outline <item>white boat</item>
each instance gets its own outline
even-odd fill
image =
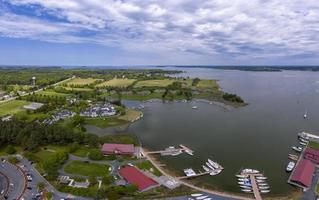
[[[192,109],[197,109],[198,107],[197,106],[193,106]]]
[[[243,175],[239,174],[235,176],[238,178],[248,178],[248,175]]]
[[[267,177],[261,176],[257,176],[256,179],[261,180],[267,180]]]
[[[207,172],[211,171],[209,168],[204,165],[202,166],[205,171]]]
[[[204,195],[200,193],[195,193],[190,195],[193,197],[198,197]]]
[[[259,171],[254,169],[245,169],[241,171],[244,173],[259,173]]]
[[[260,193],[269,193],[271,191],[269,190],[260,190]]]
[[[251,186],[241,185],[240,186],[241,188],[246,189],[251,189],[252,187]]]
[[[213,160],[208,159],[208,161],[213,167],[217,169],[218,168],[220,168],[220,165],[218,163],[211,161]]]
[[[259,189],[262,190],[269,189],[269,186],[260,186]]]
[[[245,182],[239,181],[238,184],[240,185],[251,186],[251,183],[249,182]]]
[[[206,162],[206,165],[213,170],[215,170],[215,168],[208,162]]]
[[[295,166],[295,162],[290,161],[287,166],[286,169],[287,172],[291,172],[294,168]]]
[[[302,148],[298,146],[299,147],[293,146],[292,149],[298,152],[301,152],[302,150]]]
[[[217,175],[222,172],[222,169],[217,169],[219,170],[215,170],[210,173],[211,176]]]
[[[266,181],[264,180],[260,180],[256,179],[256,182],[259,183],[264,183]]]
[[[240,191],[245,192],[249,193],[253,191],[250,189],[243,189]]]
[[[249,181],[249,179],[247,178],[238,178],[238,181]]]
[[[212,200],[212,198],[206,198],[203,200]]]
[[[198,200],[202,200],[210,196],[202,196],[195,198]]]
[[[268,186],[268,184],[266,183],[257,183],[259,187],[260,186]]]
[[[300,137],[299,138],[299,139],[301,142],[308,143],[309,141]]]
[[[300,145],[305,146],[307,145],[307,143],[301,142],[299,142]]]
[[[307,110],[306,110],[303,116],[306,120],[307,117]]]

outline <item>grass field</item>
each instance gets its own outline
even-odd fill
[[[139,87],[166,87],[174,82],[174,80],[164,79],[162,80],[150,80],[140,81],[136,83],[134,87],[138,88]]]
[[[92,176],[97,177],[97,176],[101,177],[109,174],[109,166],[95,163],[87,163],[80,161],[71,161],[70,163],[66,165],[64,169],[65,171],[66,172],[72,174],[86,176]]]
[[[71,85],[75,85],[82,86],[91,84],[98,80],[99,79],[88,78],[82,79],[84,78],[75,78],[67,82],[68,87],[69,86]]]
[[[198,84],[197,85],[198,88],[201,89],[208,89],[217,90],[219,89],[219,85],[218,85],[216,80],[200,80]]]
[[[86,118],[85,121],[86,124],[89,124],[97,126],[101,128],[105,128],[111,126],[115,126],[122,125],[127,123],[127,121],[120,119],[119,119],[115,117],[112,117],[108,118]]]
[[[50,96],[54,96],[65,97],[70,96],[70,94],[60,93],[56,92],[52,90],[48,90],[50,89],[43,91],[42,91],[37,94],[40,94]]]
[[[137,119],[141,116],[142,112],[132,109],[128,108],[130,109],[127,109],[125,115],[118,117],[118,119],[119,119],[131,122],[136,120]]]
[[[10,101],[3,103],[0,104],[0,116],[4,116],[10,114],[14,114],[18,112],[23,110],[23,106],[28,104],[30,102],[19,100],[14,100]]]
[[[308,145],[308,147],[318,150],[319,150],[319,143],[318,142],[310,141]]]
[[[72,154],[79,157],[84,157],[88,156],[89,152],[93,149],[88,147],[82,146],[74,152]]]
[[[64,89],[72,91],[72,90],[75,91],[84,92],[93,91],[93,89],[87,88],[79,88],[67,87],[63,87]]]
[[[139,169],[146,170],[150,171],[151,172],[155,175],[157,176],[161,176],[162,175],[160,171],[153,166],[150,161],[143,161],[145,162],[137,163],[136,165]]]
[[[97,85],[96,87],[116,87],[125,88],[133,84],[136,80],[137,79],[120,79],[114,78],[114,79],[107,81]]]

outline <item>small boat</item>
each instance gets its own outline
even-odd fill
[[[290,161],[287,166],[286,169],[287,172],[291,172],[294,168],[295,166],[295,162]]]
[[[293,146],[292,149],[298,152],[301,152],[302,151],[302,147],[297,146],[299,147]]]
[[[246,189],[251,189],[252,187],[251,186],[241,185],[240,186],[241,188]]]
[[[262,190],[269,189],[269,186],[260,186],[259,189]]]
[[[210,196],[202,196],[195,198],[198,200],[202,200]]]
[[[213,198],[206,198],[203,200],[211,200]]]
[[[301,142],[308,143],[309,141],[300,137],[299,138],[299,139]]]
[[[220,172],[221,174],[222,169],[217,169],[219,170],[215,170],[210,173],[211,176],[218,175]]]
[[[218,168],[220,168],[220,165],[218,163],[211,161],[213,160],[208,159],[208,161],[213,167],[217,169]]]
[[[240,191],[245,192],[249,193],[253,191],[250,189],[243,189]]]
[[[202,166],[205,171],[207,172],[211,171],[209,168],[204,165]]]
[[[240,185],[249,186],[253,185],[249,182],[247,182],[239,181],[238,184]]]
[[[243,175],[239,174],[235,176],[238,178],[248,178],[248,175]]]
[[[198,197],[204,195],[200,193],[195,193],[190,195],[193,197]]]
[[[307,143],[301,142],[299,142],[300,145],[305,146],[307,145]]]
[[[266,181],[264,180],[260,180],[256,179],[256,182],[259,183],[264,183]]]
[[[206,162],[206,165],[213,170],[215,170],[215,168],[208,162]]]
[[[257,183],[259,187],[260,186],[268,186],[268,184],[266,183]]]
[[[306,110],[303,116],[306,120],[307,117],[307,110]]]
[[[269,190],[260,190],[260,193],[269,193],[271,191]]]
[[[256,179],[261,180],[267,180],[267,177],[261,176],[257,176]]]
[[[249,181],[249,179],[247,178],[238,178],[238,181]]]
[[[254,169],[245,169],[241,171],[244,173],[259,173],[259,171]]]
[[[197,106],[193,106],[192,109],[197,109],[198,107]]]

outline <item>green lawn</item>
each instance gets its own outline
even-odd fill
[[[79,157],[86,157],[90,151],[91,150],[93,149],[88,147],[82,146],[74,152],[72,154]]]
[[[114,78],[114,79],[107,81],[97,85],[96,87],[117,87],[124,88],[129,86],[133,84],[136,80],[137,79],[120,79]]]
[[[64,89],[72,91],[84,92],[93,91],[93,89],[89,88],[82,88],[68,87],[63,87]]]
[[[118,117],[118,119],[128,121],[130,122],[135,120],[141,116],[142,112],[140,111],[139,111],[132,109],[128,108],[130,109],[126,109],[126,111],[125,115]]]
[[[143,161],[145,162],[137,163],[136,165],[139,169],[146,170],[150,171],[151,172],[155,175],[157,176],[161,176],[162,175],[160,171],[154,167],[150,161]]]
[[[152,80],[138,81],[135,85],[134,87],[138,88],[139,87],[166,87],[174,82],[174,80],[166,79],[162,79],[164,80]]]
[[[206,89],[217,90],[219,89],[219,85],[218,85],[216,80],[200,80],[198,84],[197,83],[197,88],[202,89]]]
[[[319,143],[318,142],[310,141],[308,145],[308,147],[318,150],[319,150]]]
[[[82,86],[92,84],[96,82],[96,81],[100,79],[86,78],[76,78],[74,79],[73,79],[67,82],[68,87],[69,86],[71,85],[75,85]]]
[[[16,117],[19,119],[24,120],[27,122],[31,122],[35,120],[43,120],[49,117],[50,115],[47,113],[28,113],[25,111],[20,111],[22,112],[18,112],[15,116]]]
[[[127,121],[120,119],[119,119],[116,117],[112,117],[108,118],[86,118],[85,121],[86,124],[89,124],[97,126],[101,128],[104,128],[112,126],[116,126],[123,125],[127,123]]]
[[[14,114],[18,112],[23,110],[23,106],[29,104],[29,102],[20,100],[14,100],[10,101],[3,103],[0,104],[0,116],[4,116],[10,114]]]
[[[39,94],[50,96],[54,96],[63,97],[72,96],[70,94],[60,93],[53,91],[55,90],[51,90],[47,89],[49,90],[45,90],[38,93]]]
[[[71,161],[70,163],[66,165],[64,169],[65,171],[66,172],[71,174],[87,176],[93,176],[97,177],[97,176],[101,177],[109,174],[109,166],[95,163],[87,163],[80,161]]]

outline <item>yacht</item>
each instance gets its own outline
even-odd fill
[[[219,164],[215,162],[211,161],[213,160],[208,159],[208,161],[213,167],[217,169],[218,168],[220,168]]]
[[[290,161],[287,166],[286,169],[287,172],[291,172],[295,166],[295,162]]]
[[[292,149],[298,152],[301,152],[302,151],[302,147],[297,146],[299,147],[293,146]]]
[[[215,168],[208,162],[206,162],[206,165],[213,170],[215,170]]]

